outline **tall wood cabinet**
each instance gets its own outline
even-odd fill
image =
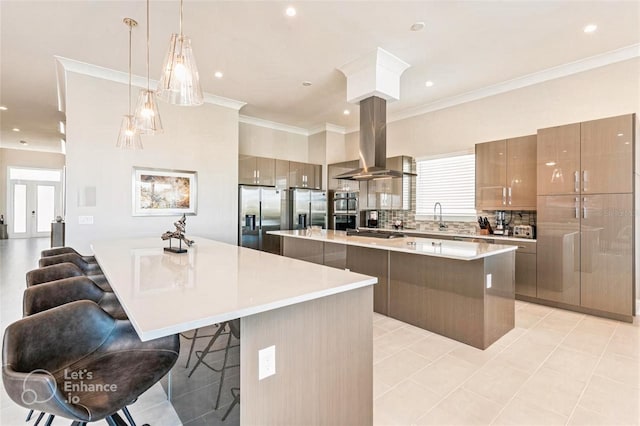
[[[510,139],[483,143],[475,145],[476,159],[476,209],[481,210],[535,210],[536,204],[536,135],[529,135]]]
[[[538,217],[537,298],[569,304],[627,317],[634,315],[634,266],[633,262],[634,244],[633,226],[634,212],[633,182],[634,176],[634,140],[635,114],[615,117],[539,130],[538,136]]]

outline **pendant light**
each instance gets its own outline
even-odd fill
[[[131,113],[131,60],[132,28],[138,25],[136,21],[130,18],[124,18],[123,22],[129,27],[129,60],[128,65],[129,69],[128,102],[128,115],[124,115],[118,138],[116,147],[124,149],[141,149],[143,148],[140,135],[135,125],[135,121],[134,117]]]
[[[164,101],[172,104],[186,106],[195,106],[203,104],[203,96],[199,81],[199,76],[191,45],[191,39],[182,33],[183,8],[183,0],[180,0],[180,34],[171,34],[170,45],[164,60],[162,72],[157,93],[159,98]]]
[[[150,25],[149,0],[146,3],[147,8],[146,23],[146,54],[147,76],[147,89],[140,91],[135,112],[135,124],[140,134],[154,134],[163,132],[162,124],[157,105],[154,92],[150,90],[150,78],[149,73],[150,65]]]

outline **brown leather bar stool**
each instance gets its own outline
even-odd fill
[[[31,286],[25,289],[23,296],[23,312],[24,316],[28,316],[75,301],[82,300],[90,300],[98,304],[101,308],[115,319],[126,320],[127,316],[118,300],[113,292],[107,292],[103,290],[91,280],[85,276],[76,276]]]
[[[73,253],[77,254],[82,257],[82,259],[89,263],[98,263],[94,256],[86,256],[79,253],[74,249],[70,247],[60,247],[58,248],[48,249],[41,251],[41,258],[53,256],[63,254]]]
[[[56,416],[72,419],[75,426],[83,426],[88,423],[105,419],[110,426],[126,425],[117,412],[124,409],[169,372],[177,360],[179,352],[179,338],[175,335],[142,343],[128,321],[116,320],[103,311],[98,305],[90,301],[76,301],[26,317],[10,325],[5,331],[2,358],[3,383],[10,398],[20,406]],[[68,372],[85,372],[83,383],[71,396],[65,391],[68,382],[79,383],[80,379],[74,381]],[[130,414],[125,410],[125,415],[128,419]]]
[[[67,262],[41,267],[30,271],[26,273],[26,283],[27,287],[57,280],[73,277],[84,276],[90,279],[104,291],[113,292],[105,276],[103,275],[87,275],[77,266],[73,263]]]
[[[73,263],[81,269],[85,275],[93,275],[104,274],[97,263],[91,263],[84,260],[82,256],[76,253],[65,253],[46,257],[42,257],[39,261],[39,266],[42,267],[68,262]]]

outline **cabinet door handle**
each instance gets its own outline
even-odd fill
[[[587,170],[583,170],[582,175],[583,173],[583,191],[588,191],[587,187],[588,177]]]
[[[502,204],[505,205],[506,205],[506,187],[503,187],[502,190]]]
[[[575,217],[576,219],[579,218],[579,199],[577,198],[575,198],[575,205],[574,203],[575,209]]]
[[[587,217],[587,208],[586,203],[587,199],[585,198],[583,198],[583,218],[586,219]]]
[[[510,187],[508,187],[508,204],[511,205],[512,203],[512,188]]]
[[[574,173],[574,192],[579,192],[579,186],[580,188],[579,181],[579,173],[580,172],[576,171]]]

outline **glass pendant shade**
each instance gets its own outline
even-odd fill
[[[162,123],[155,98],[155,92],[148,90],[141,90],[139,95],[135,112],[135,125],[139,133],[144,134],[153,134],[162,133],[163,131]]]
[[[189,37],[179,34],[173,33],[170,40],[170,45],[163,63],[162,73],[158,87],[157,94],[159,99],[172,104],[184,106],[195,106],[203,104],[203,95],[199,80],[199,76]]]
[[[126,149],[139,150],[143,149],[142,143],[140,135],[135,126],[135,121],[134,116],[130,115],[125,115],[123,118],[118,137],[116,146],[117,148]]]

